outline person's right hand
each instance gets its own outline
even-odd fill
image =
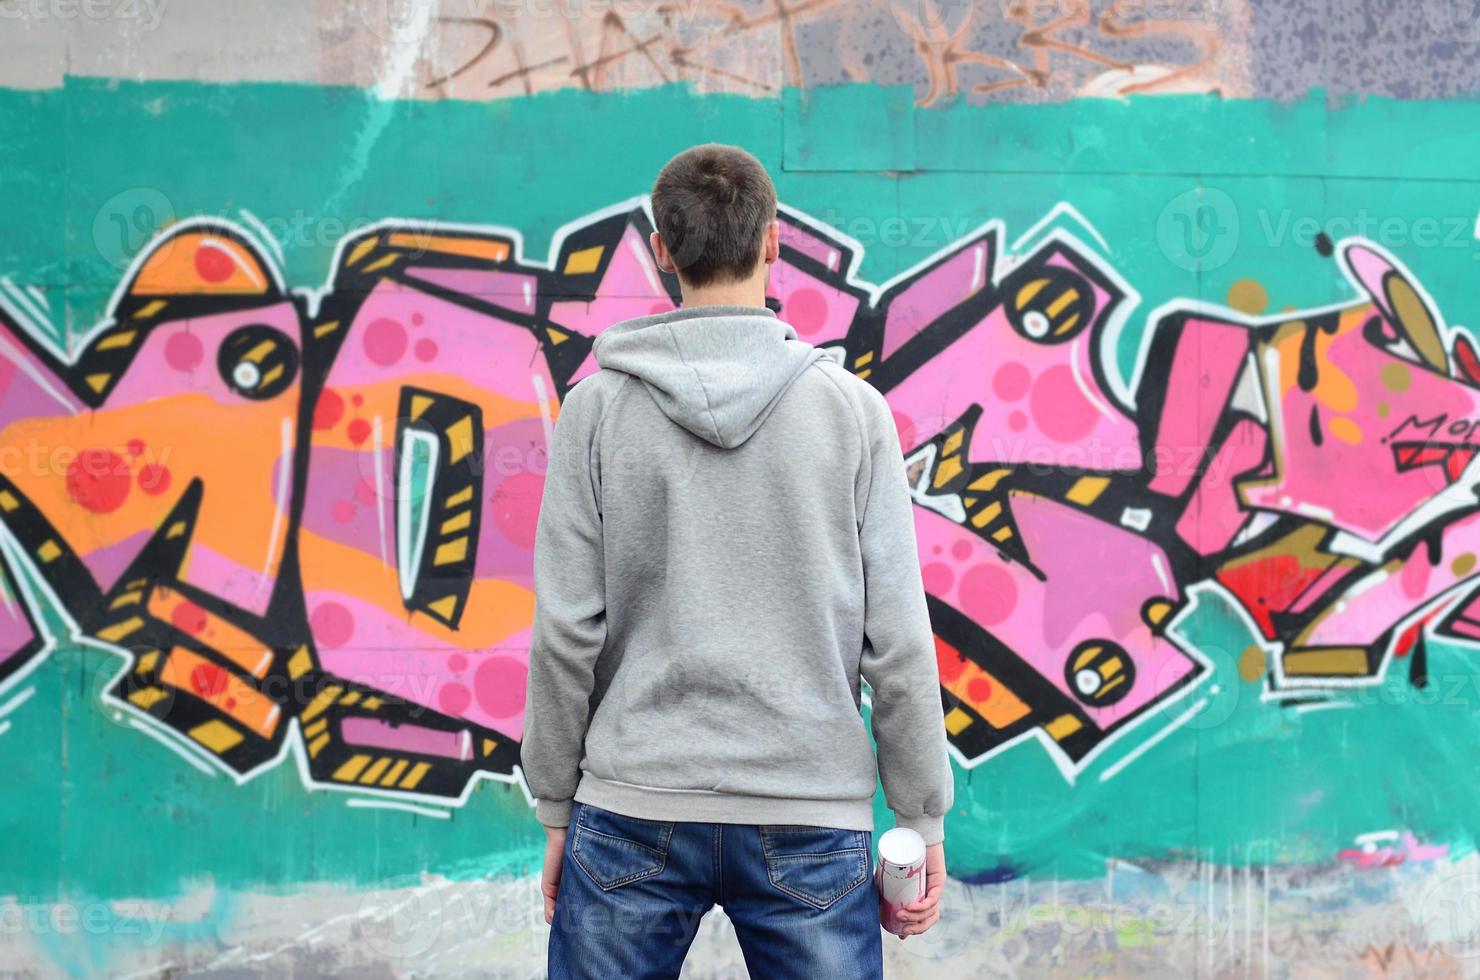
[[[902,906],[898,917],[903,926],[900,936],[901,940],[909,936],[921,934],[931,928],[939,919],[939,901],[947,878],[943,844],[933,844],[926,848],[926,894],[922,900]]]

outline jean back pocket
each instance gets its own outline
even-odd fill
[[[605,890],[659,874],[665,866],[674,823],[629,817],[586,804],[577,803],[575,824],[571,838],[571,855],[595,883]]]
[[[867,880],[870,874],[870,835],[865,831],[796,825],[762,825],[758,828],[769,880],[777,889],[819,909],[825,909]]]

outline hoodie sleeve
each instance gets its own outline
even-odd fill
[[[874,387],[863,390],[865,457],[860,481],[864,502],[859,532],[865,583],[865,643],[860,671],[872,690],[871,725],[877,747],[878,768],[888,807],[895,813],[896,825],[917,830],[929,845],[944,841],[944,816],[954,803],[954,777],[948,755],[938,668],[917,550],[913,511],[899,438],[887,401]]]
[[[599,463],[596,449],[601,410],[591,384],[577,384],[567,394],[554,427],[534,545],[534,578],[535,596],[521,765],[541,823],[553,827],[567,826],[584,750],[596,661],[606,641],[606,603]]]

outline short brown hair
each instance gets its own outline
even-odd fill
[[[776,195],[773,183],[759,160],[740,147],[711,143],[687,149],[669,161],[656,179],[651,199],[656,227],[684,282],[694,286],[745,279],[753,273],[760,259],[767,224],[776,218]]]

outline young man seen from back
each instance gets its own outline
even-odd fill
[[[679,276],[683,308],[614,324],[594,341],[598,370],[569,389],[556,424],[535,543],[536,600],[522,764],[548,838],[544,878],[550,977],[677,976],[702,914],[718,903],[732,921],[752,977],[882,977],[878,897],[873,885],[873,800],[878,779],[897,825],[915,828],[927,842],[928,897],[912,908],[907,935],[933,926],[944,881],[943,818],[954,800],[938,677],[899,438],[884,395],[808,343],[765,305],[769,269],[780,253],[775,190],[761,163],[739,148],[709,144],[688,150],[667,163],[652,189],[653,251],[660,269]],[[861,715],[861,680],[869,682],[877,760]]]

